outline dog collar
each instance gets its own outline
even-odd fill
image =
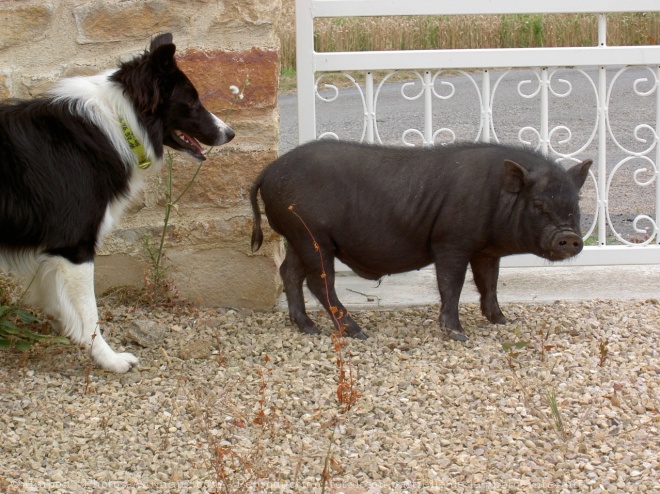
[[[151,161],[147,159],[146,154],[144,147],[138,140],[129,126],[127,122],[124,118],[120,118],[120,123],[126,140],[129,146],[138,159],[138,167],[141,169],[147,169],[151,165]]]

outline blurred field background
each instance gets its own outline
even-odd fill
[[[350,51],[479,48],[494,48],[560,46],[596,46],[598,38],[598,28],[597,15],[585,15],[554,14],[550,15],[509,15],[451,16],[429,17],[424,16],[345,18],[324,18],[315,20],[315,49],[320,52],[327,51]],[[660,36],[660,13],[608,14],[607,33],[607,44],[611,46],[659,44]],[[295,76],[296,64],[295,55],[295,0],[283,0],[283,12],[279,29],[282,51],[282,72],[283,80]]]

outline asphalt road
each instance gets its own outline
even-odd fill
[[[550,128],[560,125],[570,128],[572,134],[569,143],[558,144],[567,134],[558,130],[551,142],[559,152],[568,153],[581,149],[596,125],[597,107],[595,92],[598,75],[596,69],[586,69],[583,74],[575,70],[559,70],[552,77],[551,89],[557,94],[551,94],[549,104]],[[524,98],[518,93],[517,88],[528,95],[538,89],[537,77],[529,69],[506,72],[491,71],[491,87],[495,94],[493,101],[494,127],[500,142],[518,142],[518,132],[522,127],[530,126],[540,129],[540,97]],[[634,93],[635,81],[639,79],[653,80],[653,74],[644,68],[631,68],[621,74],[612,87],[608,110],[614,135],[624,147],[638,152],[648,148],[650,141],[644,143],[634,140],[634,129],[639,123],[655,127],[655,91],[643,97]],[[438,79],[435,84],[436,92],[442,96],[448,95],[451,89],[446,83],[454,85],[453,97],[446,99],[434,98],[433,105],[434,130],[443,127],[454,129],[457,140],[474,140],[478,134],[480,114],[479,95],[474,86],[481,87],[482,77],[480,71],[469,74],[474,80],[474,84],[464,75],[449,75]],[[407,82],[415,83],[404,91],[408,97],[419,93],[421,86],[411,73],[410,79],[384,85],[379,94],[377,116],[379,132],[384,143],[401,144],[401,133],[410,128],[422,129],[423,121],[423,98],[411,102],[402,97],[401,86]],[[335,131],[341,139],[359,140],[362,133],[363,107],[358,89],[351,87],[339,88],[339,97],[332,103],[317,101],[317,132]],[[297,95],[293,93],[280,96],[280,151],[284,152],[297,145]],[[607,163],[615,163],[623,154],[609,141],[608,148],[612,153]],[[649,91],[653,89],[651,82],[640,82],[637,86],[640,91]],[[619,69],[607,69],[607,78],[610,83]],[[586,156],[594,153],[595,145],[586,149],[582,154]],[[652,135],[648,130],[640,134],[641,138],[651,139]],[[537,145],[534,136],[528,132],[523,136]],[[322,90],[320,94],[327,97],[333,95],[333,90]],[[437,137],[436,142],[446,142],[447,133]],[[564,80],[571,85],[570,93],[564,96],[570,86]]]

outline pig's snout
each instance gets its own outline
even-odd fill
[[[583,242],[581,237],[572,231],[564,231],[558,231],[553,237],[551,243],[551,256],[553,260],[562,260],[579,254],[583,248]]]

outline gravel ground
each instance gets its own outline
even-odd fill
[[[347,340],[342,352],[353,373],[360,396],[352,409],[345,411],[337,404],[337,357],[328,316],[314,314],[327,334],[318,338],[298,334],[280,311],[258,313],[232,310],[152,309],[102,304],[103,326],[113,347],[135,352],[141,359],[138,369],[118,376],[93,368],[76,347],[36,348],[26,357],[0,352],[0,491],[8,493],[221,492],[307,493],[320,492],[335,493],[493,493],[660,492],[660,352],[660,303],[656,299],[642,301],[594,301],[502,305],[511,322],[501,327],[488,324],[474,304],[461,305],[461,318],[471,339],[465,344],[450,341],[437,326],[438,306],[352,313],[372,337],[366,341]],[[529,341],[527,346],[504,353],[502,343]],[[553,414],[548,397],[554,395],[559,413]]]

